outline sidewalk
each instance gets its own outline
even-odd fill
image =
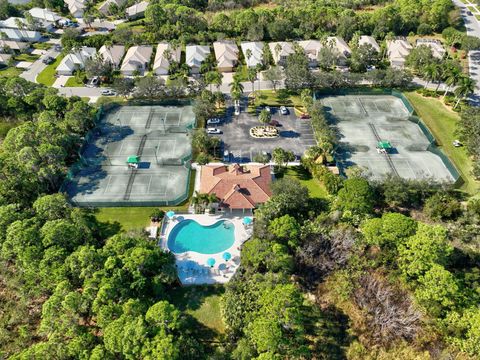
[[[66,84],[68,80],[71,76],[64,76],[62,75],[58,77],[52,85],[52,87],[57,88],[65,87]]]

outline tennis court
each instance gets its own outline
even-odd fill
[[[121,106],[105,114],[100,122],[82,148],[81,155],[82,166],[67,184],[65,189],[73,203],[79,206],[150,206],[173,205],[180,203],[188,197],[191,153],[191,143],[188,130],[194,126],[195,118],[191,106]],[[135,162],[127,166],[127,159],[135,157]]]
[[[436,152],[435,146],[418,124],[418,120],[411,113],[400,98],[389,95],[340,95],[324,97],[320,99],[331,120],[336,124],[340,139],[340,145],[336,155],[337,163],[342,171],[351,166],[361,167],[371,178],[380,179],[389,173],[408,179],[430,179],[449,182],[455,181],[455,176],[448,168],[452,164],[447,164]],[[378,152],[377,148],[380,141],[388,141],[392,147],[386,154]]]

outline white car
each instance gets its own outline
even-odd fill
[[[280,109],[280,113],[283,115],[288,115],[289,111],[288,110],[285,106],[281,106]]]
[[[234,113],[235,117],[236,116],[240,115],[240,108],[239,106],[235,106]]]
[[[269,106],[265,106],[265,110],[270,113],[271,111],[270,107]]]
[[[207,125],[214,125],[221,124],[221,119],[219,118],[212,118],[207,120]]]
[[[210,127],[206,129],[207,134],[221,134],[222,132],[217,128]]]
[[[106,96],[113,96],[117,94],[112,90],[106,89],[105,89],[101,91],[101,95]]]

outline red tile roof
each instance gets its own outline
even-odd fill
[[[251,165],[241,166],[237,163],[229,166],[223,165],[206,165],[201,167],[200,190],[201,193],[214,193],[222,200],[222,205],[231,209],[253,209],[258,204],[266,202],[271,196],[270,186],[271,178],[270,167],[267,165]]]

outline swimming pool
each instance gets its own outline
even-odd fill
[[[212,225],[204,226],[193,220],[184,220],[175,226],[170,233],[167,244],[170,251],[178,254],[191,251],[203,254],[215,254],[227,250],[233,245],[235,238],[234,233],[235,227],[231,222],[224,220],[219,221]]]

